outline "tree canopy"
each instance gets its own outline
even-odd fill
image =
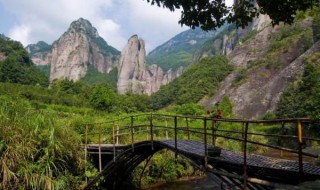
[[[234,4],[230,7],[225,4],[225,0],[146,0],[153,5],[157,5],[161,7],[167,8],[174,12],[177,9],[182,9],[179,23],[183,25],[183,24],[193,28],[200,27],[205,30],[210,30],[221,26],[226,23],[234,23],[239,27],[244,27],[260,14],[265,14],[269,15],[272,21],[272,24],[279,24],[280,22],[289,23],[289,24],[293,22],[297,11],[304,11],[315,6],[319,6],[320,0],[234,0]]]

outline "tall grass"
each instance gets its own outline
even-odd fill
[[[0,189],[24,189],[41,190],[78,189],[82,180],[83,168],[83,163],[81,159],[83,154],[80,145],[80,137],[72,130],[66,127],[57,126],[55,116],[34,110],[28,102],[20,99],[16,99],[6,96],[0,96],[0,185]]]

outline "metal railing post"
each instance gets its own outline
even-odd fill
[[[286,135],[285,130],[285,123],[283,120],[281,123],[281,130],[280,135]],[[278,141],[279,141],[279,146],[283,147],[283,141],[281,137],[280,137]],[[280,158],[283,158],[283,150],[280,150]]]
[[[177,143],[177,116],[174,116],[174,136],[175,150],[175,159],[177,159],[177,150],[178,152]]]
[[[299,155],[299,173],[300,175],[298,176],[302,177],[303,175],[303,162],[302,147],[303,140],[302,129],[301,121],[299,119],[297,122],[298,140],[298,147],[299,151],[298,149]]]
[[[99,172],[103,171],[102,170],[102,165],[101,150],[101,126],[100,123],[98,129],[99,127],[99,140],[98,138],[99,144]]]
[[[244,131],[243,148],[243,163],[244,161],[243,165],[244,175],[243,173],[244,190],[248,189],[247,188],[247,176],[248,178],[247,173],[247,148],[248,128],[249,124],[247,121],[245,124]]]
[[[216,146],[216,128],[217,122],[214,118],[212,121],[212,145],[215,146]]]
[[[113,160],[115,163],[116,159],[116,155],[115,142],[115,124],[113,121],[113,135],[112,133],[113,139]]]
[[[189,124],[187,116],[185,119],[186,119],[186,123],[187,131],[188,140],[190,140],[190,135]]]
[[[170,139],[169,138],[168,129],[168,123],[167,118],[165,118],[165,122],[166,132],[166,140]]]
[[[242,139],[245,139],[245,127],[246,123],[244,122],[243,121],[241,130],[242,134],[241,132]],[[244,152],[244,146],[241,147],[242,152]]]
[[[204,121],[204,151],[205,155],[204,160],[205,164],[205,168],[207,168],[208,162],[208,155],[207,140],[207,120],[205,116]]]
[[[86,175],[87,167],[87,151],[88,137],[88,125],[86,125],[85,130],[85,173]],[[87,184],[88,181],[86,180],[88,180],[86,176],[85,179],[85,183]]]
[[[133,122],[133,116],[131,116],[131,140],[132,152],[134,152],[134,128],[133,124],[134,120]]]
[[[151,115],[150,120],[150,134],[151,136],[150,135],[151,139],[152,150],[154,150],[153,137],[153,115],[151,112],[151,114],[150,117]]]
[[[119,130],[120,132],[119,127],[117,124],[116,137],[116,144],[119,145],[119,135],[120,137]]]

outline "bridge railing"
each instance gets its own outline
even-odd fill
[[[102,170],[101,159],[101,148],[105,143],[113,146],[114,151],[113,155],[115,160],[116,154],[115,147],[118,145],[131,145],[133,152],[135,143],[147,140],[151,141],[151,147],[154,140],[174,140],[176,150],[178,140],[184,139],[200,141],[204,143],[204,162],[206,166],[209,157],[208,150],[209,145],[217,146],[238,151],[243,153],[243,175],[244,183],[246,183],[247,169],[247,155],[251,152],[272,156],[282,157],[285,153],[291,153],[290,158],[299,161],[299,172],[303,176],[303,160],[307,158],[316,158],[319,156],[302,150],[312,143],[319,144],[320,140],[318,137],[314,138],[308,137],[307,133],[312,126],[312,121],[306,118],[274,120],[248,120],[221,118],[217,118],[198,116],[183,116],[159,114],[145,114],[135,115],[106,122],[90,124],[85,124],[84,144],[86,150],[88,144],[96,144],[99,148],[99,169]],[[271,149],[279,151],[279,155],[269,154]]]

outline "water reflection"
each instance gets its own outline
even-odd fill
[[[203,178],[199,179],[195,179],[186,181],[180,181],[172,183],[166,184],[156,187],[149,188],[146,190],[212,190],[219,189],[217,185],[211,180],[207,178]]]

